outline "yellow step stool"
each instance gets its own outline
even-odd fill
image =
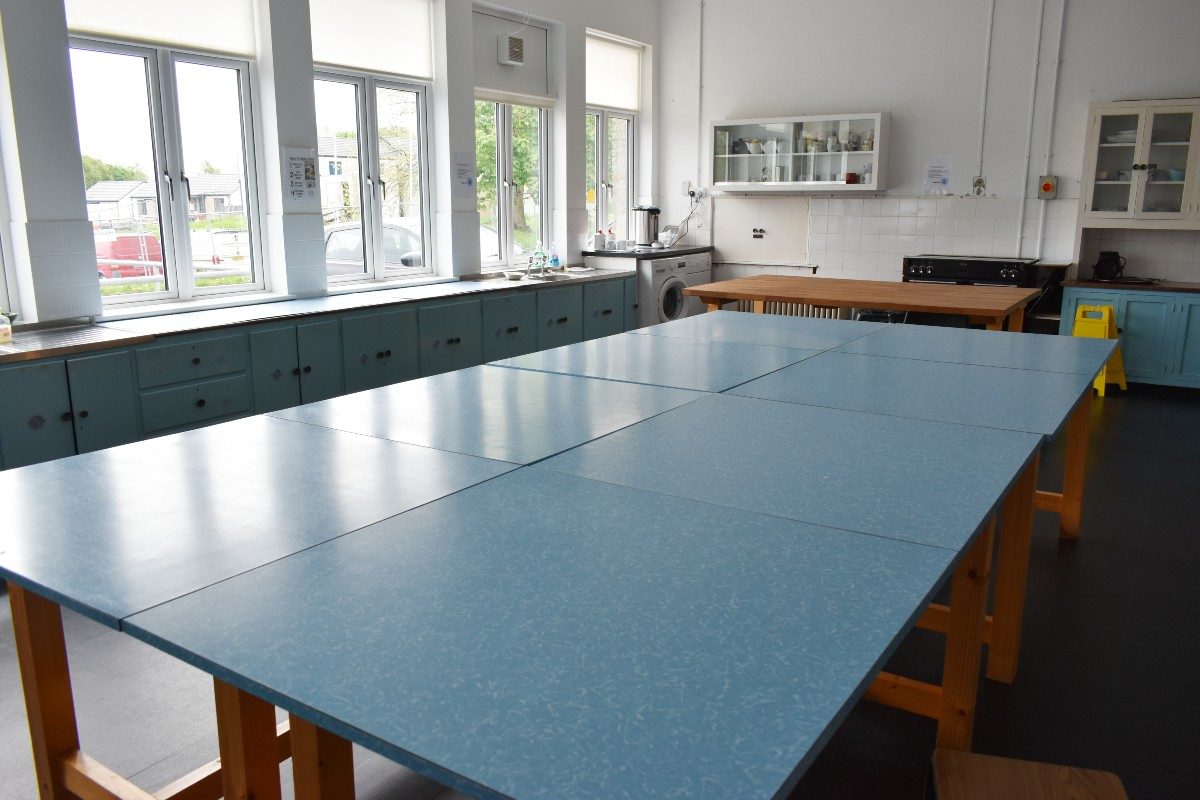
[[[1106,305],[1082,305],[1077,307],[1073,327],[1072,336],[1105,339],[1119,339],[1113,307]],[[1127,390],[1126,374],[1124,368],[1122,351],[1119,342],[1109,360],[1099,373],[1094,383],[1095,390],[1103,398],[1108,383],[1115,383],[1123,390]]]

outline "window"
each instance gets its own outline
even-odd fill
[[[618,240],[628,238],[633,200],[637,111],[640,104],[641,63],[643,50],[640,46],[600,34],[589,33],[585,41],[587,118],[586,123],[586,173],[585,180],[588,233],[611,227]]]
[[[424,88],[371,76],[321,72],[314,82],[318,136],[318,158],[329,161],[321,185],[322,211],[325,230],[327,275],[331,282],[379,280],[429,272],[429,217],[426,201]]]
[[[611,228],[617,239],[628,239],[633,197],[634,139],[635,118],[631,114],[602,110],[588,109],[586,125],[586,165],[585,184],[587,192],[588,233]]]
[[[249,65],[246,61],[150,47],[75,39],[70,53],[88,213],[95,230],[97,266],[104,303],[176,299],[263,288],[257,242],[257,203],[249,95]]]
[[[546,113],[540,108],[478,100],[476,104],[476,153],[478,174],[477,187],[478,206],[481,221],[480,238],[482,264],[489,266],[502,266],[525,262],[540,242],[545,244],[547,204],[543,193],[546,185]]]

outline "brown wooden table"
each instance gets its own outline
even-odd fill
[[[753,312],[762,313],[766,302],[794,303],[824,308],[863,308],[964,315],[972,321],[984,323],[988,330],[1003,330],[1006,322],[1009,331],[1022,331],[1026,304],[1040,293],[1038,289],[1010,287],[975,286],[761,275],[685,288],[684,294],[702,299],[710,311],[720,309],[723,304],[736,301],[751,301]]]

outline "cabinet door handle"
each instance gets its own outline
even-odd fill
[[[192,364],[195,365],[200,365],[201,363],[201,358],[199,357],[193,357],[192,360]]]
[[[507,329],[507,333],[512,334],[516,334],[519,330],[519,326],[512,326]]]
[[[206,405],[206,400],[202,398],[197,400],[195,404],[197,408],[204,408]]]
[[[277,367],[270,375],[273,379],[277,380],[282,377],[283,371]]]
[[[385,355],[383,351],[379,351],[378,353],[377,351],[376,357],[377,359],[381,359],[385,358]]]
[[[69,410],[61,415],[61,421],[68,422],[72,420],[74,416]]]
[[[568,321],[568,317],[563,316],[565,317],[562,317],[558,318],[557,323],[560,325],[566,324]]]
[[[87,419],[89,416],[89,412],[86,410],[81,410],[77,416],[81,419]]]
[[[302,373],[299,367],[292,369],[292,373],[294,376],[298,376]]]
[[[612,309],[605,309],[601,312],[602,316],[608,316],[612,315],[613,311]]]
[[[309,374],[313,371],[311,365],[306,365],[303,369],[303,373],[305,374]]]

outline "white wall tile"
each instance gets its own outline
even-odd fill
[[[905,255],[917,255],[917,245],[915,236],[897,236],[897,251]]]
[[[881,212],[882,201],[877,198],[863,199],[863,217],[879,216]]]
[[[64,254],[63,225],[59,222],[29,222],[25,225],[28,242],[30,256],[46,255],[44,256],[60,255]]]
[[[902,216],[897,219],[897,233],[900,235],[907,235],[911,236],[916,234],[917,220],[916,216]]]
[[[940,254],[951,255],[955,254],[956,239],[952,236],[936,236],[935,243],[934,252]]]
[[[935,219],[935,235],[939,237],[954,237],[957,224],[955,218],[940,217]]]
[[[847,216],[845,220],[844,232],[848,234],[862,234],[863,218],[862,216],[852,214]]]
[[[937,208],[937,200],[926,198],[920,198],[918,201],[918,216],[925,217],[932,217],[936,216]]]
[[[42,291],[46,289],[53,289],[64,288],[72,284],[68,275],[67,257],[62,254],[48,255],[30,255],[30,263],[34,287],[37,294],[39,315],[45,315],[41,305]]]
[[[897,239],[898,237],[894,235],[880,235],[878,242],[878,252],[885,253],[894,252],[898,251]]]
[[[865,234],[860,237],[860,252],[878,252],[878,235],[871,235]]]
[[[915,234],[919,236],[931,236],[935,235],[936,229],[936,218],[925,216],[917,216],[915,223]]]
[[[829,219],[827,215],[815,216],[810,215],[809,220],[809,230],[810,236],[813,234],[819,234],[828,232],[828,223]]]
[[[878,235],[881,231],[881,221],[879,217],[875,216],[872,216],[863,218],[862,233],[864,235]]]
[[[893,217],[898,215],[899,211],[899,200],[890,198],[884,198],[881,202],[881,209],[880,214],[884,217]]]

